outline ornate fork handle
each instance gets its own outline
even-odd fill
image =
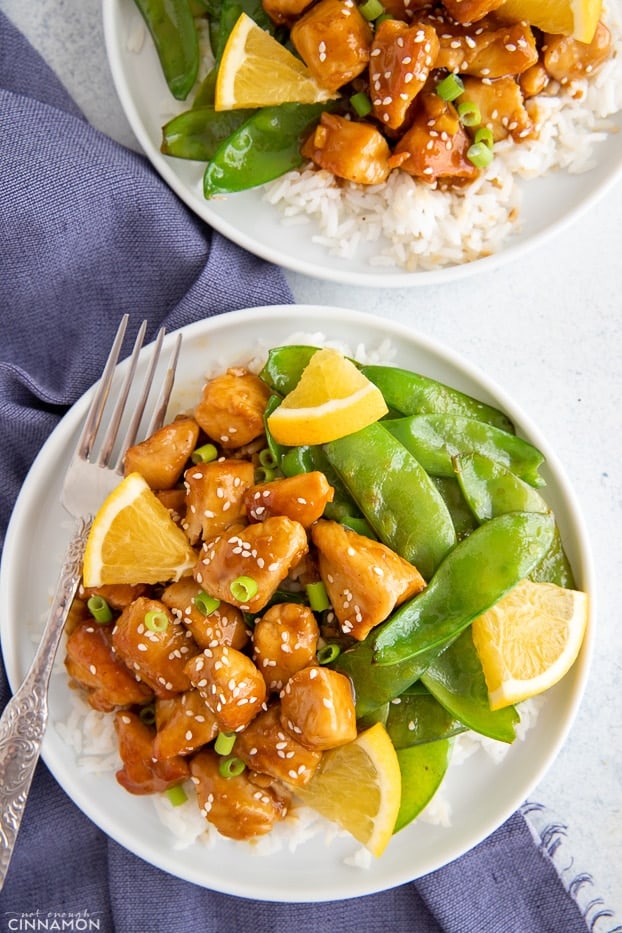
[[[43,635],[29,671],[20,687],[6,707],[0,720],[0,890],[4,882],[19,829],[29,790],[39,756],[48,716],[48,685],[55,657],[69,609],[80,581],[83,554],[91,522],[90,518],[78,520],[69,544]]]

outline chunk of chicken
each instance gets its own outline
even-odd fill
[[[86,588],[81,584],[79,588],[79,594],[80,598],[86,601],[92,596],[100,596],[107,602],[111,609],[119,612],[128,606],[137,598],[147,592],[148,588],[145,584],[108,584],[102,586]]]
[[[318,641],[320,633],[314,614],[308,606],[294,603],[282,603],[271,607],[256,624],[253,631],[253,657],[266,682],[269,691],[279,691],[294,672],[315,662]]]
[[[293,24],[290,37],[296,50],[320,85],[333,93],[362,73],[368,64],[373,33],[370,25],[360,12],[353,0],[319,0]]]
[[[322,751],[306,748],[289,733],[285,731],[281,723],[280,703],[275,703],[268,709],[257,716],[244,731],[237,736],[233,753],[238,757],[251,769],[292,785],[298,786],[305,785],[310,780],[322,757]]]
[[[134,472],[139,472],[153,490],[172,489],[178,481],[197,443],[199,432],[199,427],[193,418],[182,417],[157,430],[142,442],[129,448],[124,456],[124,475]]]
[[[157,759],[169,758],[179,755],[187,755],[211,741],[217,736],[219,729],[215,717],[198,691],[194,689],[168,699],[158,699],[155,704],[156,734],[153,744],[153,754]]]
[[[187,628],[178,621],[161,601],[144,597],[140,597],[122,612],[115,624],[112,637],[116,654],[140,679],[152,689],[156,697],[165,698],[177,693],[182,693],[190,688],[190,683],[184,671],[184,667],[189,658],[198,653],[199,649]],[[151,631],[146,624],[146,615],[151,612],[161,613],[167,620],[165,631]]]
[[[349,677],[326,667],[312,666],[303,669],[292,675],[281,692],[281,725],[302,744],[309,748],[323,751],[343,745],[355,739],[357,734],[353,691]]]
[[[263,521],[270,516],[277,515],[285,516],[307,528],[322,515],[327,503],[332,502],[334,495],[334,491],[321,471],[311,471],[253,486],[247,490],[244,496],[244,505],[248,518],[253,521]]]
[[[452,72],[490,78],[521,74],[538,61],[538,53],[535,37],[530,26],[525,23],[501,25],[493,19],[485,19],[473,26],[462,26],[449,19],[431,17],[432,23],[436,22],[440,45],[436,66]]]
[[[155,758],[153,748],[155,731],[143,722],[135,713],[128,711],[120,711],[115,714],[114,724],[117,733],[119,752],[123,766],[116,774],[117,781],[130,793],[140,795],[162,792],[168,788],[187,779],[190,773],[187,761],[179,755],[160,760]]]
[[[247,772],[231,777],[223,777],[219,771],[220,757],[211,749],[204,749],[193,756],[190,765],[192,779],[196,787],[197,798],[202,815],[224,836],[239,840],[246,840],[269,833],[275,823],[286,816],[291,799],[284,789],[279,791],[272,787],[258,787]]]
[[[242,367],[234,367],[208,381],[203,390],[201,399],[194,412],[195,419],[206,434],[223,448],[227,450],[243,447],[264,433],[264,425],[263,416],[271,390],[260,378]]]
[[[194,597],[202,592],[202,588],[191,578],[184,578],[170,585],[162,593],[161,600],[183,624],[188,627],[196,644],[202,649],[219,645],[227,645],[240,650],[249,642],[250,634],[241,611],[230,604],[222,602],[208,615],[204,615],[194,604]]]
[[[439,52],[439,41],[435,30],[430,24],[416,23],[410,26],[396,19],[389,19],[381,22],[375,30],[369,62],[369,81],[374,117],[389,130],[397,131],[405,124],[415,98],[425,84]]]
[[[600,68],[611,55],[611,33],[601,20],[597,26],[594,37],[590,43],[582,43],[569,36],[561,36],[545,35],[542,49],[544,66],[548,74],[563,85],[573,81],[587,78]]]
[[[190,467],[184,474],[184,483],[186,491],[186,517],[182,525],[191,543],[196,544],[201,537],[205,540],[218,534],[244,517],[245,511],[244,501],[245,493],[254,482],[254,467],[250,461],[244,460],[224,459]]]
[[[219,729],[226,731],[240,731],[254,718],[263,706],[266,696],[266,686],[263,677],[251,659],[235,649],[223,645],[212,649],[206,649],[199,655],[191,659],[186,666],[186,673],[192,684],[199,692],[216,719]]]
[[[117,707],[145,703],[151,699],[152,691],[144,684],[140,682],[114,654],[112,643],[112,627],[108,625],[99,625],[85,619],[76,626],[67,640],[65,666],[70,677],[86,690],[88,703],[95,709],[108,712]]]
[[[288,25],[294,22],[307,8],[311,4],[312,0],[262,0],[262,7],[273,22],[278,25]]]
[[[362,641],[372,628],[386,619],[393,609],[425,588],[425,580],[414,566],[383,544],[363,536],[336,522],[321,520],[312,528],[312,539],[318,550],[320,573],[343,632]]]
[[[446,181],[465,183],[479,176],[478,169],[467,159],[467,151],[472,141],[460,123],[457,113],[452,104],[444,101],[434,92],[422,91],[418,97],[416,113],[412,125],[396,144],[394,152],[403,156],[404,160],[399,167],[404,171],[427,182]]]
[[[516,80],[512,76],[485,81],[465,75],[463,100],[477,104],[481,115],[481,124],[491,129],[495,142],[505,138],[509,135],[518,142],[534,135],[536,131],[533,123],[525,107],[521,90]]]
[[[340,178],[364,185],[375,185],[386,181],[393,166],[388,144],[378,129],[368,123],[349,120],[335,114],[323,112],[320,121],[300,148],[303,157],[312,161],[318,166]]]
[[[505,0],[443,0],[443,5],[445,9],[454,20],[461,24],[468,25],[477,22],[502,5]]]
[[[186,509],[186,493],[184,488],[177,487],[167,490],[156,490],[155,493],[160,502],[169,510],[171,517],[176,524],[181,525],[185,515]]]
[[[537,63],[518,76],[518,81],[524,101],[545,91],[550,82],[550,77],[541,61]]]
[[[272,516],[265,521],[247,526],[233,526],[225,535],[214,538],[204,544],[194,575],[197,582],[211,595],[237,606],[242,610],[254,613],[261,611],[268,602],[279,585],[308,551],[307,535],[302,525],[284,516]],[[241,577],[250,577],[257,586],[256,594],[247,598],[238,598],[231,592],[231,585]]]
[[[410,22],[422,12],[427,12],[435,5],[431,0],[383,0],[383,6],[386,12],[395,19]]]

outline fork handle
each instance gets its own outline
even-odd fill
[[[76,525],[67,551],[43,634],[30,668],[23,682],[7,705],[0,719],[0,890],[2,889],[16,841],[30,787],[39,756],[48,716],[48,686],[58,646],[67,616],[80,581],[83,555],[91,519],[81,519]]]

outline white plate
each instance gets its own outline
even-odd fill
[[[104,0],[103,17],[107,55],[120,101],[136,137],[155,169],[188,206],[216,230],[256,255],[289,269],[320,278],[346,284],[376,287],[401,287],[448,282],[467,275],[488,271],[505,261],[517,259],[580,216],[619,177],[622,161],[622,114],[613,119],[618,129],[595,148],[596,167],[585,173],[573,176],[561,171],[525,184],[520,228],[497,254],[469,262],[429,271],[408,272],[401,268],[370,266],[368,256],[379,247],[373,243],[362,246],[354,259],[345,259],[331,255],[326,248],[312,242],[313,225],[284,226],[279,211],[262,199],[262,188],[239,193],[224,199],[206,201],[202,194],[203,167],[199,163],[163,156],[160,151],[161,126],[178,111],[163,78],[153,43],[148,35],[138,51],[133,48],[135,37],[145,31],[142,18],[133,0]]]
[[[174,839],[157,818],[150,800],[126,794],[111,775],[95,775],[77,769],[74,753],[60,738],[53,724],[66,720],[71,708],[70,692],[62,665],[58,664],[50,686],[50,724],[43,746],[44,761],[69,796],[105,832],[135,854],[170,873],[211,889],[248,898],[285,901],[319,901],[354,897],[393,887],[436,869],[472,848],[503,822],[522,803],[554,759],[566,737],[581,697],[587,674],[593,634],[591,629],[577,664],[556,688],[549,692],[536,725],[524,741],[515,742],[500,766],[480,751],[449,773],[442,791],[453,808],[450,828],[418,821],[394,837],[384,855],[366,871],[343,863],[359,846],[341,835],[328,849],[322,839],[312,839],[292,853],[284,851],[268,856],[254,855],[245,847],[225,839],[208,848],[196,844],[184,849],[174,850]],[[370,349],[389,336],[397,351],[393,362],[432,376],[504,409],[523,433],[546,454],[546,497],[555,511],[579,586],[593,592],[593,573],[585,533],[577,504],[559,463],[529,419],[494,384],[459,357],[402,326],[364,314],[330,307],[278,306],[235,312],[185,328],[179,376],[170,410],[186,409],[198,396],[205,372],[246,361],[259,349],[280,344],[307,320],[330,338],[352,345],[352,334]],[[68,536],[67,517],[58,503],[64,469],[89,401],[89,392],[68,413],[42,449],[23,486],[8,529],[0,577],[0,635],[10,682],[14,690],[24,675],[34,651],[32,633],[40,628]]]

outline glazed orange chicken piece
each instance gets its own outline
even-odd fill
[[[587,78],[601,66],[609,57],[611,53],[611,35],[609,29],[600,21],[596,29],[594,37],[590,43],[582,43],[569,36],[561,36],[545,35],[543,49],[543,63],[548,74],[563,85],[575,80]]]
[[[312,539],[318,550],[320,572],[336,616],[344,632],[359,640],[363,640],[372,628],[387,618],[393,609],[425,588],[425,580],[414,566],[383,544],[361,535],[336,522],[321,520],[312,528]]]
[[[184,671],[184,667],[189,658],[198,653],[199,649],[187,628],[179,622],[161,601],[144,597],[140,597],[122,612],[115,624],[112,637],[116,654],[138,677],[152,689],[156,697],[165,698],[177,693],[182,693],[190,688],[190,683]],[[159,617],[166,620],[166,626],[163,631],[153,631],[146,625],[146,615],[153,612],[158,613]]]
[[[186,673],[192,684],[198,691],[215,718],[220,730],[233,732],[243,729],[261,709],[266,697],[266,686],[263,677],[251,659],[241,652],[225,645],[206,649],[200,654],[191,659],[186,666]]]
[[[154,746],[155,731],[147,725],[133,712],[123,710],[115,714],[114,723],[117,734],[119,751],[123,766],[116,774],[117,781],[130,793],[141,795],[161,792],[174,785],[188,778],[190,773],[187,761],[181,755],[160,760],[154,757]]]
[[[238,649],[243,648],[249,640],[250,634],[241,611],[230,604],[222,602],[208,615],[204,615],[196,606],[193,600],[203,589],[191,578],[182,578],[181,580],[171,584],[161,593],[161,600],[183,624],[188,627],[196,644],[202,649],[219,645],[228,645]]]
[[[489,13],[497,9],[503,4],[504,0],[443,0],[443,6],[449,14],[456,22],[467,25],[479,21]]]
[[[312,0],[262,0],[262,7],[273,22],[278,25],[289,24],[296,20],[304,11],[311,4]]]
[[[219,771],[220,756],[211,749],[204,749],[193,756],[190,765],[191,776],[196,788],[197,797],[201,813],[224,836],[239,840],[246,840],[269,833],[275,822],[286,816],[291,799],[284,789],[278,791],[272,787],[260,787],[247,771],[232,777],[223,777]]]
[[[494,142],[506,138],[509,134],[517,142],[535,134],[535,127],[524,105],[521,88],[513,77],[506,77],[485,81],[465,75],[463,99],[477,105],[481,115],[481,124],[492,130]]]
[[[303,527],[307,528],[322,515],[327,504],[333,500],[334,491],[321,471],[311,471],[253,486],[246,491],[244,498],[245,510],[250,521],[263,521],[270,516],[277,515],[285,516],[300,523]]]
[[[428,20],[436,26],[440,45],[435,67],[483,78],[493,78],[508,75],[518,75],[539,61],[535,37],[530,27],[524,23],[501,25],[493,18],[480,21],[472,26],[463,26],[445,17],[431,16]]]
[[[263,522],[242,526],[234,526],[223,535],[210,540],[203,545],[199,561],[194,572],[195,580],[211,595],[251,613],[260,612],[268,602],[279,585],[308,551],[307,535],[302,525],[284,516],[271,516]],[[238,598],[232,591],[231,586],[241,577],[250,577],[257,589],[253,596]]]
[[[260,378],[242,367],[232,367],[222,374],[210,379],[204,387],[201,398],[194,412],[195,419],[206,434],[223,448],[228,450],[242,447],[264,434],[263,416],[271,390]]]
[[[479,171],[467,158],[466,153],[472,141],[461,124],[456,111],[452,104],[444,101],[434,92],[422,91],[417,100],[417,107],[413,123],[395,146],[395,153],[405,157],[400,167],[404,171],[427,182],[434,182],[440,179],[467,182],[477,177]]]
[[[108,712],[116,707],[143,704],[149,701],[153,695],[149,687],[139,681],[115,655],[112,643],[112,627],[108,625],[100,625],[88,620],[84,620],[76,626],[67,640],[65,666],[68,673],[77,683],[85,689],[87,701],[95,709]]]
[[[374,117],[390,130],[398,131],[406,121],[413,101],[427,80],[431,70],[434,66],[439,50],[439,43],[435,29],[430,24],[416,23],[410,26],[396,19],[387,19],[376,27],[371,49],[369,67],[369,81]]]
[[[176,485],[197,443],[200,428],[192,418],[182,417],[157,430],[144,441],[129,448],[124,456],[124,474],[127,475],[132,472],[139,472],[153,490],[170,489]]]
[[[197,690],[193,689],[168,699],[158,699],[155,703],[156,735],[153,744],[153,754],[157,759],[170,758],[176,755],[187,755],[213,740],[218,734],[218,725],[214,716]]]
[[[196,544],[200,538],[206,539],[219,534],[229,526],[239,521],[245,515],[244,497],[247,490],[254,482],[254,466],[249,460],[222,459],[189,467],[184,474],[184,483],[186,491],[186,510],[185,519],[182,525],[191,543]]]
[[[339,177],[359,184],[370,185],[380,184],[386,180],[393,166],[389,146],[380,131],[370,124],[346,119],[336,114],[323,112],[319,122],[301,148],[301,154],[321,168],[326,170]]]
[[[373,34],[370,25],[360,12],[353,0],[319,0],[293,24],[290,34],[292,43],[314,77],[322,87],[334,92],[363,72],[368,64]]]
[[[311,666],[298,671],[292,675],[281,692],[281,725],[306,747],[322,751],[340,746],[354,740],[357,734],[354,700],[352,686],[348,677],[327,667]]]
[[[279,691],[294,672],[315,662],[320,631],[314,615],[307,605],[292,603],[281,603],[271,607],[260,620],[256,622],[253,632],[253,659],[264,677],[268,691]]]
[[[238,757],[251,769],[292,785],[298,786],[305,785],[310,780],[322,757],[322,751],[306,748],[282,727],[280,704],[275,703],[256,717],[245,730],[237,736],[233,752]]]
[[[120,611],[130,604],[133,600],[147,592],[148,588],[145,584],[108,584],[97,587],[85,588],[81,583],[78,593],[80,599],[87,601],[92,596],[99,596],[103,598],[113,610]]]
[[[394,18],[406,22],[410,22],[422,12],[428,11],[434,7],[434,3],[429,0],[383,0],[383,6],[386,12]]]

